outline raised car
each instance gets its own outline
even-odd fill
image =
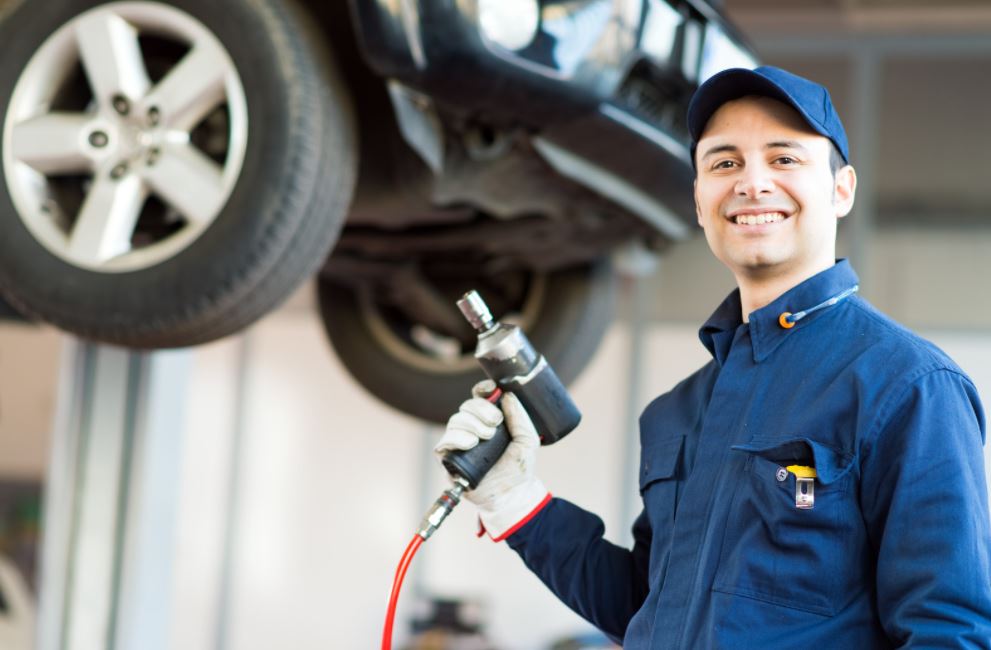
[[[353,376],[380,399],[412,415],[442,422],[481,375],[470,355],[475,337],[453,302],[469,288],[478,289],[498,317],[519,321],[567,382],[585,366],[610,319],[616,272],[609,259],[620,249],[659,249],[692,233],[691,168],[684,116],[688,99],[701,80],[726,67],[756,65],[753,51],[715,8],[703,0],[358,0],[335,2],[276,0],[150,0],[17,2],[0,20],[5,65],[0,66],[0,293],[22,314],[47,321],[87,339],[140,348],[190,346],[234,333],[278,305],[302,282],[316,275],[320,310],[330,341]]]

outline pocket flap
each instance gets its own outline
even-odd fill
[[[672,478],[676,472],[685,436],[646,441],[642,449],[640,467],[640,488],[641,492],[650,483],[656,480]]]
[[[846,453],[805,437],[799,437],[784,439],[775,439],[755,437],[745,444],[732,446],[732,449],[752,453],[782,465],[793,464],[811,464],[815,467],[818,481],[824,485],[828,485],[842,478],[852,467],[853,454]]]

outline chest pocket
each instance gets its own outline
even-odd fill
[[[684,435],[673,438],[655,439],[644,441],[642,448],[639,479],[640,492],[651,528],[652,536],[649,569],[649,582],[651,586],[659,584],[663,579],[667,566],[673,535],[674,521],[679,495],[679,470],[684,442]]]
[[[806,438],[765,441],[756,439],[745,445],[733,446],[734,451],[745,454],[746,459],[728,520],[713,590],[831,617],[860,591],[867,566],[865,537],[851,475],[853,457]],[[796,476],[784,468],[792,463],[816,468],[813,507],[805,509],[796,506]]]

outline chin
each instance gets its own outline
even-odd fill
[[[751,270],[755,272],[764,272],[787,265],[789,258],[780,254],[775,255],[765,251],[757,251],[746,254],[736,256],[735,265],[742,270]]]
[[[794,269],[794,265],[790,263],[788,258],[764,256],[760,256],[737,261],[734,265],[738,274],[757,280],[764,279],[786,275]]]

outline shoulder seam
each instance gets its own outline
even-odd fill
[[[849,303],[866,316],[892,334],[896,335],[901,339],[907,342],[916,350],[924,354],[927,359],[941,367],[960,374],[959,370],[921,343],[916,337],[898,327],[893,323],[883,319],[876,313],[867,307],[868,303],[863,299],[858,297]]]
[[[868,451],[873,448],[874,442],[884,428],[889,424],[894,414],[894,409],[903,399],[906,393],[910,390],[923,378],[941,372],[945,372],[960,377],[964,383],[975,389],[973,383],[967,375],[958,369],[942,365],[937,367],[927,366],[920,368],[908,378],[904,382],[900,389],[892,391],[878,410],[878,414],[861,443],[861,447],[866,446]]]

